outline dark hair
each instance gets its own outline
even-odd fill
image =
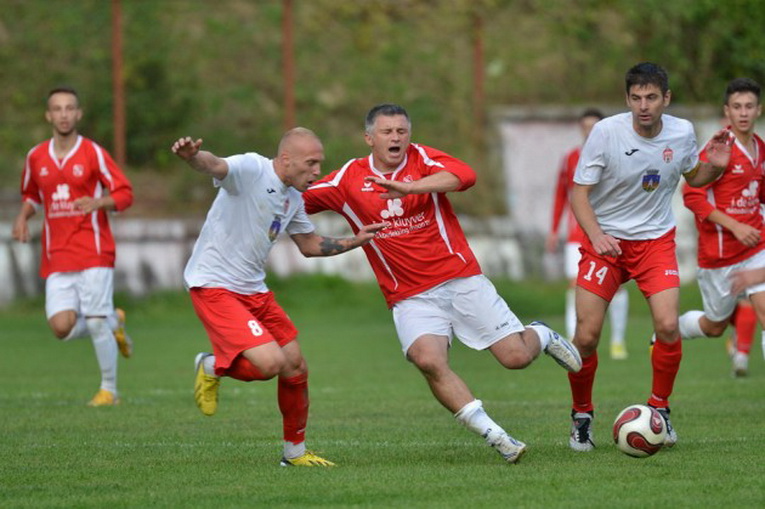
[[[632,87],[636,85],[641,86],[654,85],[660,88],[662,94],[666,94],[669,89],[669,81],[667,72],[660,66],[656,64],[648,62],[644,62],[636,65],[627,71],[625,78],[626,92],[629,94]]]
[[[732,94],[743,92],[752,92],[757,98],[757,102],[760,103],[761,87],[755,80],[748,78],[735,78],[728,83],[724,97],[724,104],[727,104]]]
[[[605,117],[603,113],[599,109],[595,108],[587,108],[581,113],[579,117],[579,121],[580,121],[586,118],[593,117],[597,118],[601,121]]]
[[[55,94],[60,93],[67,93],[73,95],[78,98],[79,98],[77,91],[73,87],[65,86],[60,86],[50,90],[47,97],[49,98]]]
[[[54,95],[60,93],[65,93],[73,95],[77,101],[78,106],[79,104],[79,97],[77,91],[73,87],[67,86],[60,86],[50,90],[48,94],[47,99],[48,100]]]
[[[374,125],[376,118],[381,115],[388,116],[403,115],[407,120],[411,129],[411,120],[405,109],[401,106],[390,103],[384,103],[374,106],[367,114],[365,120],[365,132],[370,133]]]

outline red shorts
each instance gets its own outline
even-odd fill
[[[585,238],[580,248],[581,257],[577,280],[577,285],[601,297],[610,302],[616,292],[622,284],[634,278],[638,287],[646,298],[667,289],[680,287],[675,241],[675,228],[657,239],[645,240],[628,240],[620,239],[622,254],[617,257],[607,257],[596,254],[589,239]]]
[[[283,346],[297,338],[298,331],[288,316],[276,301],[272,292],[245,295],[218,288],[206,288],[196,287],[190,289],[190,295],[195,310],[207,332],[216,358],[215,371],[220,376],[224,375],[236,357],[246,350],[274,341]]]

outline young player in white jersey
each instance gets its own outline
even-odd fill
[[[685,188],[683,194],[686,206],[694,213],[698,232],[698,283],[702,294],[704,310],[688,311],[679,317],[680,336],[684,339],[721,336],[729,323],[740,295],[730,291],[729,279],[734,272],[765,267],[765,227],[761,210],[765,196],[763,177],[765,170],[765,142],[754,132],[756,120],[761,114],[760,85],[749,78],[738,78],[729,82],[725,92],[724,111],[735,139],[729,163],[725,173],[714,182],[700,189]],[[765,317],[765,283],[747,286],[744,293],[750,300],[758,317]],[[732,357],[734,377],[747,375],[750,344],[743,343],[737,347]],[[700,156],[702,160],[708,159],[706,147]]]
[[[116,250],[107,211],[124,210],[132,204],[133,196],[130,182],[108,153],[92,140],[79,135],[77,125],[83,116],[77,93],[73,88],[61,87],[49,92],[45,117],[54,129],[52,138],[35,146],[27,155],[21,186],[22,204],[13,226],[13,238],[26,243],[30,240],[28,221],[40,208],[44,213],[40,274],[46,281],[46,314],[50,328],[58,339],[66,341],[90,336],[101,375],[100,389],[87,404],[92,407],[113,406],[120,402],[117,386],[118,351],[126,358],[132,355],[132,342],[124,328],[125,312],[113,306],[113,278]]]
[[[308,369],[297,339],[297,330],[265,284],[265,263],[272,246],[281,232],[287,232],[304,256],[329,256],[339,254],[369,242],[384,225],[380,223],[362,226],[354,237],[337,239],[317,235],[305,212],[301,193],[318,178],[324,156],[322,144],[316,135],[308,129],[298,127],[287,131],[282,137],[276,157],[272,160],[255,153],[236,155],[224,159],[201,149],[202,141],[184,137],[175,142],[171,150],[197,171],[210,175],[219,192],[209,212],[183,275],[196,312],[206,330],[215,353],[198,353],[195,362],[195,400],[200,410],[207,416],[216,414],[220,378],[226,376],[244,381],[265,380],[278,377],[278,404],[283,417],[284,446],[281,466],[334,466],[331,462],[307,450],[305,446],[305,431],[308,415]]]
[[[580,258],[580,248],[584,234],[577,222],[569,205],[574,175],[581,151],[581,146],[577,146],[565,155],[559,171],[554,200],[551,229],[546,241],[547,252],[555,252],[558,247],[558,235],[562,217],[566,217],[567,237],[564,247],[564,265],[565,275],[569,282],[569,288],[566,293],[565,304],[565,315],[566,333],[569,338],[574,336],[576,324],[575,301],[575,290]],[[619,360],[626,359],[628,355],[625,342],[625,338],[629,304],[628,291],[622,287],[615,294],[608,308],[611,328],[610,355],[612,359]],[[587,139],[595,123],[603,119],[604,115],[598,109],[588,108],[580,115],[578,122],[583,140]]]
[[[653,382],[648,404],[658,409],[667,423],[668,431],[666,445],[673,445],[678,437],[669,419],[669,397],[672,392],[682,353],[678,332],[678,313],[679,281],[674,239],[675,225],[671,207],[671,198],[682,174],[691,186],[708,184],[721,174],[730,157],[730,134],[724,130],[717,133],[709,143],[709,162],[699,162],[695,135],[690,122],[663,114],[671,99],[666,71],[653,63],[641,63],[630,69],[625,76],[626,100],[630,112],[606,118],[595,125],[583,148],[574,179],[572,208],[587,237],[583,241],[576,295],[577,326],[574,341],[583,358],[582,370],[569,374],[573,403],[569,446],[576,451],[589,451],[594,447],[592,390],[598,363],[597,349],[608,303],[621,285],[633,278],[648,302],[657,341],[652,353]]]
[[[576,371],[580,366],[580,356],[570,343],[539,321],[523,326],[481,271],[447,197],[446,192],[467,190],[475,181],[475,173],[467,164],[439,150],[410,142],[411,122],[405,109],[395,104],[381,104],[371,109],[365,118],[365,139],[372,152],[369,156],[349,161],[345,166],[320,180],[304,194],[309,214],[330,209],[343,215],[355,232],[363,223],[384,220],[389,227],[363,248],[390,307],[403,352],[424,376],[435,398],[471,431],[479,435],[508,462],[515,463],[524,453],[526,445],[510,436],[489,416],[464,382],[449,366],[449,350],[453,335],[470,348],[489,351],[507,369],[521,369],[528,366],[543,350],[567,370]]]

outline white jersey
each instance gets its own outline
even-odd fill
[[[630,240],[646,240],[658,238],[673,228],[675,224],[671,201],[681,175],[694,169],[699,161],[697,143],[692,124],[686,120],[664,114],[662,118],[662,131],[653,138],[645,138],[636,133],[632,124],[632,114],[628,112],[609,117],[597,123],[585,143],[574,177],[574,183],[594,186],[589,196],[591,204],[602,230],[613,237]]]
[[[247,153],[226,158],[228,173],[223,180],[213,179],[214,185],[220,188],[206,219],[184,272],[184,279],[187,287],[207,287],[222,288],[241,294],[263,293],[268,290],[264,281],[266,259],[279,233],[284,230],[290,235],[314,232],[314,227],[305,212],[303,200],[300,192],[284,184],[275,173],[272,161],[256,153]]]

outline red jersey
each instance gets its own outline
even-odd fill
[[[570,198],[573,185],[573,179],[582,148],[578,147],[568,152],[564,157],[559,171],[554,202],[551,231],[553,235],[557,234],[559,229],[562,218],[565,212],[567,220],[567,242],[572,243],[581,243],[584,238],[584,233],[577,221],[570,206]]]
[[[760,205],[765,201],[765,187],[763,180],[765,169],[765,144],[759,136],[754,135],[755,153],[750,155],[737,139],[732,147],[730,162],[723,173],[716,181],[701,188],[693,188],[685,184],[683,188],[684,203],[694,214],[698,233],[698,265],[702,268],[718,268],[732,265],[750,257],[765,248],[765,227]],[[753,248],[748,247],[737,240],[730,230],[705,219],[715,210],[719,210],[736,220],[761,230],[762,236],[759,244]],[[708,161],[705,146],[700,155],[700,161]]]
[[[101,198],[106,188],[116,203],[116,210],[122,210],[131,205],[133,198],[131,184],[106,151],[94,142],[79,135],[70,153],[60,160],[55,156],[53,139],[43,142],[33,148],[27,155],[21,186],[22,199],[31,203],[36,207],[44,206],[44,220],[40,274],[43,278],[55,272],[78,271],[93,267],[114,267],[115,246],[106,211],[102,209],[86,214],[75,209],[74,200],[87,196]]]
[[[311,186],[303,195],[306,211],[310,214],[326,210],[332,210],[344,216],[355,233],[362,225],[387,221],[388,226],[363,248],[389,307],[400,301],[455,278],[479,275],[481,270],[445,193],[415,194],[401,198],[384,200],[379,195],[384,189],[363,179],[368,176],[406,182],[415,181],[440,171],[447,171],[458,177],[461,183],[460,191],[470,188],[475,182],[475,173],[467,164],[443,152],[421,145],[409,144],[405,161],[392,173],[383,175],[373,168],[371,156],[352,160]]]

